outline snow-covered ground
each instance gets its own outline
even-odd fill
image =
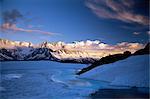
[[[5,62],[1,62],[1,78],[0,80],[1,84],[0,88],[1,94],[1,98],[4,99],[89,99],[89,95],[94,92],[101,88],[101,89],[108,88],[129,88],[125,86],[129,86],[148,87],[149,82],[148,81],[148,70],[149,72],[148,63],[148,55],[145,55],[141,56],[134,56],[124,60],[111,64],[106,65],[99,67],[96,68],[80,76],[75,75],[76,72],[82,68],[83,68],[87,65],[79,64],[68,64],[49,61],[17,61]]]
[[[68,64],[55,62],[49,61],[13,61],[9,62],[1,62],[1,87],[0,85],[1,97],[3,99],[87,99],[89,98],[89,94],[95,92],[98,88],[103,87],[107,85],[107,84],[108,83],[91,80],[82,79],[78,78],[75,74],[76,71],[86,66],[87,65],[79,64]]]
[[[137,56],[133,56],[128,58],[124,60],[119,61],[114,63],[100,66],[81,75],[80,78],[84,78],[96,80],[101,81],[106,81],[110,83],[110,85],[121,86],[130,86],[135,87],[133,86],[140,87],[149,87],[149,55],[141,55]]]

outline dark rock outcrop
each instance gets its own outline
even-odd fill
[[[129,57],[130,55],[131,57],[131,52],[127,51],[122,54],[116,54],[107,56],[102,58],[98,61],[95,62],[91,65],[87,67],[82,69],[82,70],[75,74],[79,75],[92,69],[98,66],[106,64],[113,63],[117,61],[122,60]]]
[[[51,54],[51,51],[53,50],[46,48],[34,48],[30,51],[32,52],[28,54],[23,54],[19,53],[20,48],[19,50],[19,48],[15,49],[9,49],[1,48],[0,51],[0,61],[20,61],[35,60],[51,60],[53,58]]]
[[[13,51],[12,53],[13,50],[10,50],[3,48],[1,49],[0,50],[0,61],[11,60],[17,60],[17,56],[13,54]]]
[[[24,56],[24,60],[47,60],[52,58],[52,56],[50,52],[51,50],[47,48],[36,48],[33,52],[25,57]]]
[[[133,55],[139,55],[150,54],[149,47],[150,49],[150,43],[148,43],[145,47],[145,48],[139,50],[134,53]]]

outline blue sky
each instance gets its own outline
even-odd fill
[[[148,20],[149,22],[148,13],[148,4],[147,0],[1,0],[1,6],[2,10],[1,19],[1,38],[10,39],[10,40],[29,41],[35,43],[46,41],[54,42],[55,41],[59,41],[70,42],[84,40],[99,40],[106,43],[113,44],[121,42],[135,42],[144,43],[148,42],[149,31],[148,26]],[[13,17],[17,14],[16,13],[21,15],[17,17]],[[7,14],[4,15],[4,12],[7,12]],[[5,20],[6,16],[8,18]]]

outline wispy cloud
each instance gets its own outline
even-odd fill
[[[128,23],[137,23],[143,25],[148,25],[149,23],[149,18],[146,16],[139,14],[133,13],[134,8],[133,10],[134,2],[131,0],[103,0],[105,1],[99,0],[87,0],[86,5],[87,7],[91,9],[93,13],[95,13],[98,17],[108,19],[113,19],[122,21]]]
[[[141,33],[139,32],[133,32],[134,35],[139,35]]]
[[[16,26],[16,24],[11,24],[11,25],[8,23],[4,23],[3,25],[2,23],[1,30],[5,32],[6,31],[20,32],[24,32],[33,33],[41,33],[42,34],[51,36],[52,35],[61,35],[59,33],[55,33],[49,32],[44,31],[35,29],[27,29],[21,28]]]
[[[133,32],[133,35],[137,35],[141,34],[141,32]],[[147,31],[142,33],[147,33],[145,34],[150,35],[150,31]]]
[[[122,26],[123,25],[119,26],[123,29],[126,29],[134,31],[139,31],[144,30],[149,28],[149,26],[147,26],[141,25],[143,26],[139,25],[124,25]]]
[[[35,33],[39,33],[45,35],[50,35],[48,36],[55,35],[61,35],[58,33],[56,33],[45,31],[38,29],[33,29],[29,28],[31,29],[26,28],[22,28],[17,26],[17,21],[18,19],[22,19],[24,17],[18,10],[14,9],[10,11],[6,11],[2,13],[2,20],[3,22],[1,26],[0,25],[0,30],[4,31],[2,32],[7,32],[11,31],[16,32],[22,32]]]

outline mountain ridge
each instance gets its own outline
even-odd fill
[[[115,54],[122,53],[127,50],[132,52],[133,53],[137,50],[143,48],[143,44],[135,43],[129,43],[125,42],[119,43],[116,45],[109,45],[101,42],[97,40],[93,41],[88,40],[86,41],[76,41],[72,43],[65,43],[60,41],[58,42],[45,42],[38,44],[33,44],[30,42],[11,41],[9,40],[4,39],[0,39],[0,61],[11,61],[16,60],[20,61],[35,60],[52,60],[60,62],[64,62],[64,63],[68,62],[77,63],[84,63],[89,64],[87,63],[92,63],[106,56]]]

